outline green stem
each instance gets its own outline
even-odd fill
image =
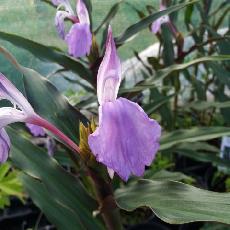
[[[89,173],[93,181],[94,187],[98,202],[100,206],[100,212],[102,215],[104,221],[108,230],[121,230],[122,228],[119,209],[116,204],[114,197],[112,188],[110,184],[100,177],[98,176],[96,172],[91,169],[89,169]]]

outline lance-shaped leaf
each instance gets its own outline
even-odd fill
[[[155,88],[157,84],[172,73],[174,72],[183,70],[189,67],[200,63],[207,62],[222,61],[226,61],[230,60],[230,55],[219,55],[215,56],[210,56],[198,58],[186,63],[172,65],[166,68],[156,71],[154,79],[148,79],[142,82],[135,84],[137,85],[129,89],[122,89],[118,92],[121,93],[137,92],[150,88]]]
[[[225,136],[230,135],[230,128],[228,127],[217,127],[213,126],[215,127],[198,127],[192,128],[188,130],[185,129],[173,131],[169,133],[165,134],[161,137],[161,141],[160,150],[164,150],[169,148],[177,144],[180,144],[186,142],[191,142],[202,141],[217,138],[223,136]]]
[[[60,229],[67,230],[77,229],[81,230],[90,229],[104,229],[99,219],[93,217],[93,211],[97,209],[97,202],[89,196],[78,178],[71,175],[64,170],[54,159],[49,157],[43,149],[34,145],[27,139],[23,137],[16,131],[11,128],[7,128],[7,131],[12,141],[11,157],[14,165],[28,175],[28,177],[22,179],[26,189],[40,209],[46,214],[50,221]],[[59,210],[55,211],[56,207]]]
[[[129,39],[137,34],[137,33],[146,28],[154,21],[163,16],[174,12],[179,10],[191,4],[193,4],[200,0],[193,0],[188,2],[175,5],[170,7],[165,10],[154,13],[148,16],[136,23],[127,28],[122,34],[115,39],[115,41],[117,45],[121,45]]]
[[[91,74],[85,65],[83,64],[78,60],[72,58],[68,56],[56,48],[51,47],[43,45],[26,38],[13,34],[2,32],[0,30],[0,39],[6,40],[14,45],[29,51],[30,52],[36,57],[41,59],[42,60],[53,62],[58,64],[62,66],[66,69],[72,71],[76,73],[82,78],[87,81],[91,83],[93,82],[91,75]]]
[[[0,52],[2,52],[5,56],[13,65],[17,70],[23,74],[23,83],[25,94],[29,102],[33,107],[36,112],[44,118],[45,118],[56,126],[62,131],[69,137],[76,142],[78,141],[78,130],[79,120],[86,122],[86,118],[76,109],[70,105],[66,99],[61,95],[52,83],[38,73],[31,69],[21,66],[11,54],[4,49],[0,47]]]
[[[124,2],[125,1],[122,1],[115,3],[111,8],[108,13],[97,28],[95,29],[94,33],[97,34],[102,27],[107,25],[110,24],[111,20],[114,18],[118,11],[120,7],[120,4]]]
[[[144,206],[150,207],[157,216],[164,221],[171,224],[180,224],[197,221],[215,221],[230,224],[230,193],[220,193],[212,192],[174,181],[164,181],[142,180],[137,181],[139,182],[131,183],[123,188],[116,190],[115,192],[115,196],[119,207],[128,211],[132,211],[139,207]]]
[[[33,108],[27,100],[22,94],[4,75],[0,73],[0,98],[5,99],[11,102],[15,107],[0,107],[0,147],[1,145],[0,152],[0,163],[7,161],[8,154],[10,147],[10,140],[7,134],[4,129],[8,125],[12,123],[19,122],[23,122],[31,124],[40,126],[50,131],[61,140],[69,147],[75,151],[79,152],[78,146],[70,139],[52,124],[48,122],[48,121],[41,117],[35,112]]]

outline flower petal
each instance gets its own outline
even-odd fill
[[[69,54],[75,57],[82,57],[89,54],[92,43],[92,35],[90,30],[90,26],[88,24],[76,23],[71,28],[65,39],[68,45],[68,48]]]
[[[83,1],[84,0],[78,0],[76,9],[78,18],[79,18],[80,23],[85,23],[89,25],[90,25],[90,21],[88,11]]]
[[[19,108],[27,114],[30,115],[30,114],[34,114],[34,111],[32,107],[27,100],[17,88],[2,74],[0,72],[0,98],[2,99],[6,99],[10,101],[11,101],[12,104],[16,104]]]
[[[65,37],[65,30],[64,19],[71,16],[72,15],[68,12],[64,11],[57,11],[55,18],[55,25],[58,33],[61,38],[64,39]]]
[[[154,120],[150,119],[139,105],[124,98],[120,98],[114,101],[105,103],[99,107],[99,126],[94,133],[89,136],[88,142],[91,149],[97,160],[116,172],[123,180],[127,181],[130,174],[133,174],[139,176],[143,175],[145,169],[145,165],[149,166],[154,158],[159,146],[159,140],[161,133],[161,126]]]
[[[11,123],[18,122],[24,122],[40,126],[50,131],[55,135],[61,139],[65,144],[75,151],[80,152],[79,147],[68,137],[53,125],[46,120],[41,117],[37,114],[35,112],[32,107],[26,99],[17,89],[11,82],[0,73],[0,98],[9,100],[14,104],[14,108],[10,107],[6,107],[0,108],[0,129],[7,125]],[[17,105],[19,108],[21,109],[17,109]]]
[[[37,137],[40,136],[45,136],[45,132],[43,128],[37,125],[32,124],[28,123],[26,123],[26,125],[29,129],[33,136]]]
[[[169,16],[167,15],[165,15],[159,18],[155,21],[152,23],[151,28],[152,33],[156,34],[157,33],[160,31],[161,27],[161,25],[170,21]],[[160,11],[162,11],[166,9],[166,8],[162,3],[161,1],[160,7]]]
[[[117,96],[121,80],[121,65],[120,60],[117,53],[115,44],[113,39],[112,30],[110,26],[109,26],[107,39],[106,44],[106,49],[105,54],[98,71],[97,80],[97,94],[99,103],[101,106],[104,102],[111,101],[115,100]]]
[[[4,163],[7,160],[10,148],[10,140],[8,135],[5,130],[6,129],[1,128],[3,129],[0,129],[0,163]]]
[[[14,108],[8,107],[2,107],[4,108],[0,108],[0,128],[2,128],[8,125],[9,124],[16,122],[26,122],[29,118],[24,112]]]
[[[56,6],[59,6],[57,5],[68,3],[68,0],[52,0],[52,4]]]
[[[151,28],[152,33],[156,34],[157,33],[160,31],[161,25],[161,21],[158,17],[158,19],[152,23]]]

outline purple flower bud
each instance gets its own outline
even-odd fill
[[[29,129],[33,136],[37,137],[40,136],[45,136],[45,132],[43,128],[39,126],[27,123],[26,124],[26,125]]]
[[[151,27],[151,31],[155,34],[159,32],[161,28],[161,25],[170,21],[169,17],[170,16],[167,15],[163,16],[159,18],[155,21],[152,23]],[[166,8],[162,3],[160,6],[160,11],[162,11],[166,9]]]
[[[159,141],[161,133],[161,127],[155,120],[148,118],[147,115],[139,105],[124,98],[116,98],[121,79],[121,65],[116,50],[115,44],[113,40],[111,27],[109,27],[105,55],[98,71],[97,88],[98,99],[100,104],[99,111],[99,126],[94,133],[89,136],[88,141],[90,147],[97,160],[107,166],[109,174],[112,176],[114,171],[125,181],[127,181],[130,175],[142,176],[145,170],[145,166],[149,166],[153,160],[159,148]]]
[[[64,22],[65,18],[67,18],[71,16],[68,12],[64,11],[57,11],[55,18],[55,25],[57,29],[57,31],[59,35],[62,39],[65,39],[65,27]]]

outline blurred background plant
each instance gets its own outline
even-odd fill
[[[146,171],[144,178],[150,181],[168,183],[168,192],[163,185],[157,185],[171,198],[170,181],[180,181],[201,188],[217,192],[229,192],[229,173],[230,161],[220,157],[221,137],[230,135],[230,82],[229,65],[230,53],[229,14],[230,8],[228,0],[201,0],[188,5],[189,1],[163,1],[171,12],[170,18],[173,28],[167,23],[163,24],[157,34],[150,32],[150,26],[159,8],[159,0],[141,0],[112,1],[86,0],[92,21],[92,28],[97,39],[89,58],[73,59],[68,56],[66,44],[57,36],[54,25],[55,8],[47,0],[2,0],[0,4],[1,17],[0,28],[1,46],[9,50],[21,65],[35,70],[35,72],[16,66],[5,50],[0,50],[4,55],[0,56],[1,71],[21,90],[38,112],[54,123],[74,140],[79,143],[79,120],[85,122],[93,117],[97,117],[97,99],[95,93],[96,72],[103,54],[105,37],[108,24],[112,25],[119,54],[122,60],[123,80],[119,94],[139,103],[148,115],[159,121],[164,131],[161,141],[160,152],[153,163]],[[55,149],[54,159],[48,156],[43,142],[38,138],[32,137],[24,126],[17,124],[17,132],[14,125],[9,131],[12,141],[11,161],[0,168],[0,207],[10,206],[9,196],[15,196],[23,201],[24,189],[41,211],[31,204],[30,199],[26,199],[25,208],[32,210],[33,219],[30,212],[25,212],[21,217],[21,221],[14,222],[10,225],[3,213],[0,225],[2,230],[7,224],[7,229],[30,228],[40,229],[47,224],[51,228],[70,229],[83,224],[88,229],[102,228],[100,217],[91,220],[90,216],[97,208],[90,186],[89,178],[84,177],[85,169],[80,160],[77,168],[68,157],[65,147],[57,143]],[[169,223],[175,223],[175,219],[167,221],[159,211],[156,217],[149,208],[140,207],[133,212],[121,211],[123,225],[131,229],[141,229],[149,227],[153,229],[217,229],[222,230],[230,228],[226,225],[200,222],[187,224],[188,220],[184,217],[176,223],[181,225],[171,225],[161,221],[158,217]],[[115,177],[112,186],[117,191],[118,203],[125,206],[125,202],[118,199],[125,185]],[[220,206],[216,206],[216,213],[220,212],[218,221],[226,223],[229,214],[222,212]],[[151,196],[146,205],[157,211],[158,205],[154,206]],[[126,187],[132,191],[132,185],[138,178],[132,178]],[[173,201],[169,210],[173,210],[180,199]],[[196,220],[202,220],[202,215],[197,210]],[[22,171],[21,182],[18,181],[18,170]],[[86,196],[83,190],[86,188],[90,191]],[[69,99],[67,103],[59,92]],[[88,204],[88,210],[84,209],[84,204]],[[195,212],[188,204],[188,210]],[[22,207],[23,203],[17,203],[18,207]],[[141,190],[137,197],[143,196]],[[61,99],[54,103],[56,97]],[[193,222],[193,214],[189,214]],[[181,203],[181,207],[187,204]]]

